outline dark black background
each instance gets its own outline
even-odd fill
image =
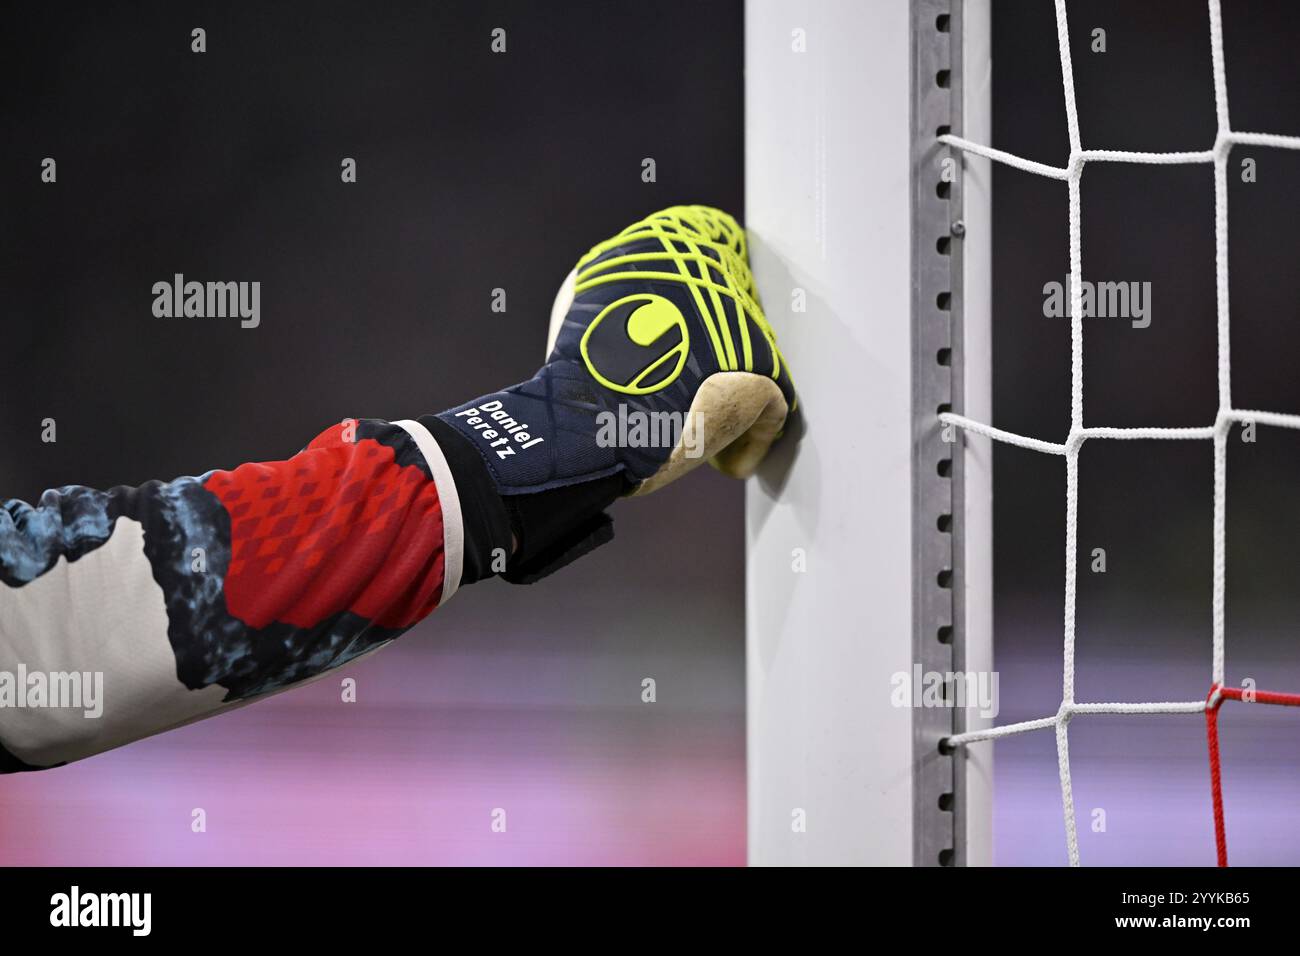
[[[1153,302],[1151,327],[1137,330],[1123,319],[1084,319],[1085,424],[1091,426],[1212,425],[1217,407],[1213,167],[1097,164],[1087,166],[1082,179],[1084,279],[1151,281]],[[1108,576],[1081,576],[1081,620],[1107,604],[1161,608],[1163,624],[1209,637],[1212,460],[1210,442],[1090,442],[1081,453],[1080,548],[1108,547]],[[1073,62],[1083,147],[1161,151],[1209,149],[1215,141],[1215,116],[1206,4],[1195,2],[1105,2],[1069,3]],[[1044,282],[1065,282],[1068,265],[1066,184],[999,167],[994,172],[995,418],[1003,428],[1062,442],[1069,428],[1069,322],[1042,316]],[[1300,343],[1300,292],[1296,232],[1300,217],[1300,152],[1236,146],[1229,162],[1232,398],[1236,408],[1300,412],[1300,383],[1295,356]],[[1229,447],[1229,597],[1234,623],[1254,628],[1250,615],[1266,601],[1268,617],[1285,607],[1291,627],[1300,620],[1293,541],[1300,529],[1294,489],[1300,472],[1300,433],[1260,428],[1253,446],[1235,436]],[[1063,167],[1069,152],[1052,4],[1013,1],[994,3],[994,142],[1009,151]],[[1001,446],[995,455],[999,595],[1059,595],[1064,525],[1064,474],[1059,461]],[[1235,130],[1300,133],[1300,86],[1295,81],[1295,38],[1300,35],[1300,6],[1278,2],[1225,2],[1225,48],[1231,119]],[[1107,29],[1107,53],[1090,52],[1091,30]],[[1243,183],[1240,162],[1248,156],[1257,162],[1257,183]]]
[[[4,346],[0,367],[0,488],[25,498],[53,485],[127,483],[293,453],[320,429],[345,416],[406,417],[447,407],[528,376],[540,361],[551,297],[578,255],[600,239],[655,208],[680,201],[705,201],[740,212],[742,191],[740,4],[323,4],[28,5],[6,19],[2,38],[1,142]],[[178,271],[198,280],[261,280],[263,320],[259,329],[242,331],[234,321],[154,319],[151,286]],[[58,185],[39,182],[40,161],[48,155],[58,160]],[[39,421],[57,418],[59,443],[41,444]],[[190,53],[190,29],[207,28],[208,53]],[[490,52],[490,30],[508,29],[508,53]],[[358,160],[359,182],[340,183],[342,158]],[[691,36],[728,38],[714,45],[683,41],[682,21],[689,13]],[[490,312],[491,289],[507,289],[508,312]],[[642,158],[657,159],[658,183],[641,182]]]
[[[1077,701],[1203,700],[1211,681],[1212,443],[1089,441],[1080,456]],[[1217,408],[1213,167],[1089,164],[1082,175],[1082,268],[1085,281],[1151,281],[1153,321],[1143,330],[1113,317],[1084,319],[1084,421],[1089,426],[1207,426]],[[1071,0],[1067,5],[1083,148],[1162,151],[1209,150],[1217,133],[1207,4],[1198,0]],[[1214,858],[1204,720],[1193,717],[1079,717],[1070,724],[1070,750],[1084,864],[1211,864]],[[1293,692],[1300,689],[1300,497],[1300,432],[1260,426],[1251,445],[1235,430],[1228,444],[1226,680]],[[1069,320],[1043,317],[1044,283],[1065,281],[1069,262],[1066,184],[998,166],[994,172],[994,419],[1003,428],[1061,443],[1069,431]],[[1296,231],[1300,218],[1300,152],[1236,146],[1228,164],[1232,394],[1235,407],[1300,413],[1300,301]],[[995,662],[1001,674],[1002,723],[1054,714],[1061,698],[1065,479],[1062,459],[999,445],[995,452]],[[1294,708],[1225,706],[1221,720],[1229,858],[1235,864],[1295,864],[1300,830],[1290,795],[1299,783]],[[1069,151],[1053,3],[999,0],[993,4],[993,145],[1029,158],[1064,167]],[[1278,0],[1224,0],[1223,19],[1229,112],[1234,130],[1300,134],[1300,95],[1296,59],[1300,6]],[[1063,858],[1061,809],[1053,735],[1043,732],[998,742],[995,758],[995,857],[1002,863],[1059,863]],[[1097,808],[1108,813],[1109,830],[1097,833],[1089,826]],[[1242,182],[1241,159],[1257,162],[1257,182]],[[1092,30],[1106,30],[1107,52],[1091,52]],[[1106,574],[1090,570],[1095,548],[1106,549]]]

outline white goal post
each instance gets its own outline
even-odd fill
[[[749,861],[757,865],[806,864],[977,865],[991,863],[991,747],[939,751],[944,736],[980,727],[975,711],[898,705],[894,677],[917,672],[989,672],[992,668],[991,447],[981,435],[944,432],[937,415],[947,409],[990,421],[990,174],[987,160],[939,144],[940,126],[978,142],[989,141],[989,0],[748,0],[746,11],[746,215],[755,280],[800,390],[805,425],[749,485],[747,496],[747,720]]]

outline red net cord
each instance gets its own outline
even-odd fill
[[[1300,707],[1300,694],[1294,694],[1223,687],[1215,684],[1207,698],[1206,721],[1216,847],[1218,867],[1227,867],[1227,850],[1222,785],[1222,774],[1218,730],[1218,711],[1224,700]]]

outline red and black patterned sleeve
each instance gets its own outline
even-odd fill
[[[475,451],[439,418],[403,421],[349,420],[329,428],[292,458],[105,491],[70,485],[45,492],[35,506],[13,499],[0,506],[0,772],[56,766],[192,721],[322,674],[393,640],[450,597],[460,585],[488,576],[511,547],[510,521]]]

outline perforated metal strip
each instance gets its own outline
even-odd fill
[[[961,0],[912,0],[912,109],[911,132],[912,191],[913,595],[913,665],[925,672],[946,673],[963,669],[962,569],[953,556],[961,553],[962,473],[961,443],[943,440],[959,432],[941,428],[938,416],[943,411],[960,412],[962,319],[961,162],[959,152],[938,141],[939,134],[961,132]],[[950,748],[940,751],[941,740],[964,729],[963,716],[953,707],[921,707],[913,700],[913,862],[919,866],[960,865],[965,862],[962,758]]]

